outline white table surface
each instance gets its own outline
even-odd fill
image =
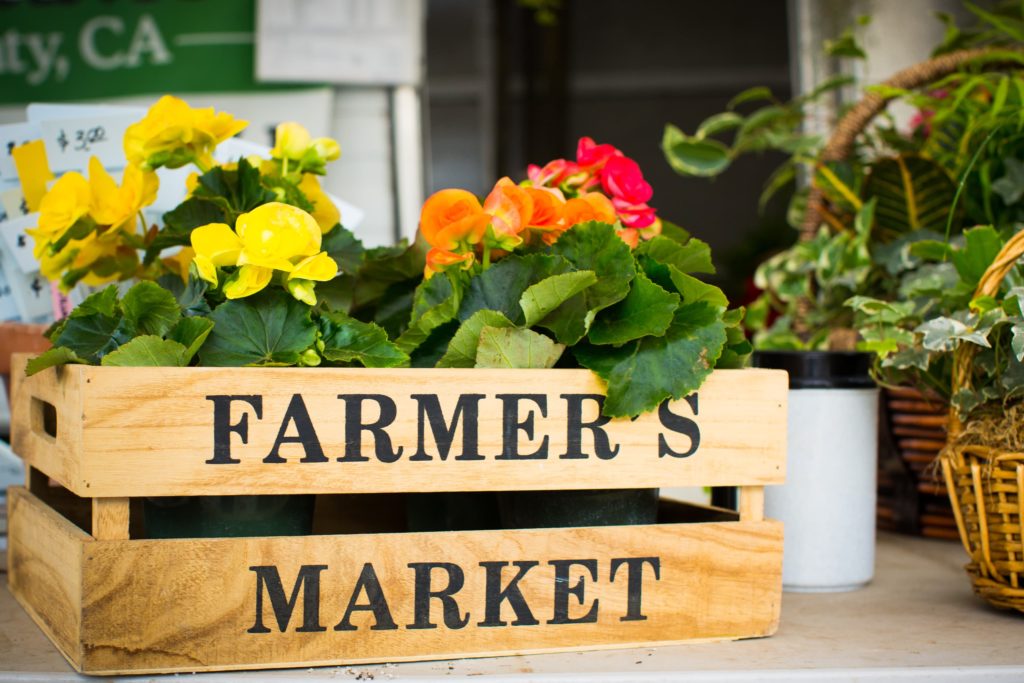
[[[713,681],[789,681],[798,680],[875,681],[898,680],[1024,682],[1024,614],[996,611],[972,595],[963,567],[966,557],[960,544],[884,534],[879,537],[876,581],[862,590],[841,594],[784,594],[780,632],[765,639],[652,648],[387,665],[207,674],[197,676],[221,680],[445,681]],[[4,580],[0,593],[0,680],[27,681],[102,680],[77,676],[10,595]],[[173,680],[188,673],[161,677],[139,677],[118,680]]]

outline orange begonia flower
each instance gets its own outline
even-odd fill
[[[627,227],[616,231],[618,236],[632,249],[636,248],[639,242],[639,230],[634,228],[629,228]]]
[[[471,251],[464,253],[458,253],[438,248],[431,248],[426,255],[426,264],[423,277],[428,278],[434,274],[456,264],[462,264],[462,268],[467,268],[472,265],[475,259],[474,253]]]
[[[491,192],[484,201],[483,211],[491,216],[491,225],[496,235],[501,236],[516,236],[525,229],[530,222],[533,214],[534,201],[529,192],[512,181],[507,176],[497,182]],[[503,248],[515,247],[521,240],[508,241],[499,239]]]
[[[616,223],[616,213],[611,201],[601,193],[588,193],[567,201],[564,209],[565,223],[567,227],[585,222],[594,221],[612,224]]]
[[[420,230],[425,240],[432,246],[441,250],[450,251],[458,248],[460,243],[474,244],[480,241],[491,219],[483,210],[477,198],[468,191],[456,189],[446,189],[433,194],[423,205],[420,221]]]

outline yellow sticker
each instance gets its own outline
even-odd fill
[[[28,208],[31,213],[37,211],[40,203],[47,190],[47,184],[53,177],[46,155],[45,146],[42,140],[35,140],[13,148],[11,154],[21,183],[22,191]]]

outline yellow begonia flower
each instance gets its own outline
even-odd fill
[[[59,178],[43,198],[39,208],[39,219],[37,228],[27,232],[35,238],[35,247],[34,254],[37,259],[41,258],[43,251],[50,241],[57,240],[80,219],[88,214],[91,202],[90,186],[85,177],[76,172],[69,172]]]
[[[187,282],[189,278],[189,274],[190,264],[195,257],[195,250],[191,247],[184,247],[180,251],[173,255],[162,259],[163,264],[172,272],[178,275],[183,281]]]
[[[130,126],[125,132],[124,143],[125,154],[130,164],[149,170],[162,166],[177,168],[194,161],[202,167],[208,167],[212,162],[211,152],[216,145],[244,129],[249,122],[236,119],[227,113],[215,113],[212,108],[196,110],[180,99],[165,95],[152,106],[142,120]]]
[[[260,291],[268,285],[273,274],[273,269],[250,265],[243,265],[226,281],[223,289],[225,296],[229,299],[235,299],[247,297]]]
[[[334,139],[325,137],[313,139],[312,144],[316,152],[317,156],[326,161],[332,161],[340,158],[340,145]]]
[[[315,255],[307,257],[295,265],[293,270],[288,274],[288,280],[297,279],[303,279],[317,281],[328,281],[334,278],[338,272],[337,263],[325,252],[321,252]]]
[[[118,186],[96,157],[91,157],[89,164],[89,183],[91,191],[91,202],[90,215],[99,225],[110,226],[114,230],[129,228],[128,232],[133,234],[137,231],[135,221],[139,210],[155,202],[158,186],[157,175],[151,171],[144,171],[137,167],[130,165],[125,169],[122,184]]]
[[[270,202],[238,217],[236,224],[236,231],[242,242],[242,253],[238,261],[239,265],[248,264],[289,272],[293,270],[293,258],[311,256],[320,252],[321,236],[320,227],[311,215],[299,208],[278,202]]]
[[[271,151],[271,156],[278,159],[300,160],[312,143],[311,136],[303,126],[295,122],[284,122],[277,126],[275,132],[275,144]]]
[[[330,232],[334,227],[340,223],[341,217],[340,212],[332,200],[323,191],[316,175],[307,173],[302,176],[298,187],[314,207],[312,215],[320,227],[323,234]]]
[[[221,223],[212,223],[194,229],[191,234],[191,245],[195,251],[196,257],[206,259],[214,266],[221,267],[237,265],[242,248],[242,243],[238,236],[228,225]]]

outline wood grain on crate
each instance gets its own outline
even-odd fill
[[[101,541],[91,539],[23,488],[12,488],[11,589],[79,671],[98,674],[151,673],[399,661],[617,647],[707,639],[729,639],[770,635],[777,629],[781,598],[781,524],[772,521],[675,524],[630,527],[259,538]],[[520,611],[498,595],[522,570]],[[279,611],[293,598],[290,616],[276,611],[269,591],[277,590]],[[429,579],[416,598],[417,573]],[[292,594],[304,566],[308,581]]]
[[[787,374],[771,370],[716,370],[696,395],[634,419],[617,419],[598,426],[598,401],[587,397],[603,394],[602,382],[588,370],[413,370],[237,368],[119,368],[68,366],[18,380],[13,415],[13,446],[27,461],[81,496],[105,497],[224,494],[335,493],[661,487],[780,484],[785,477]],[[215,405],[228,406],[221,416],[222,427],[240,425],[223,436],[231,451],[214,456]],[[464,408],[447,457],[442,459],[437,437],[451,427],[460,400]],[[598,433],[608,437],[607,457],[599,457],[595,440]],[[43,418],[47,404],[56,412],[56,430]],[[477,425],[475,449],[464,428],[468,421]],[[430,397],[436,397],[440,418],[430,422]],[[382,430],[364,429],[350,434],[350,425],[378,425]],[[574,423],[569,417],[573,405],[583,406]],[[467,420],[475,404],[479,420]],[[386,414],[387,402],[393,402],[394,415]]]

